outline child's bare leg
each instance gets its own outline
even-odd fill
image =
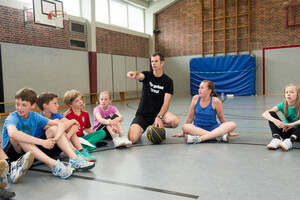
[[[73,135],[70,139],[71,142],[77,150],[80,150],[84,148],[82,146],[77,135],[75,135],[77,134]]]
[[[117,125],[119,135],[122,136],[124,136],[125,135],[123,129],[122,124],[119,122]]]
[[[117,135],[114,131],[113,132],[112,126],[106,126],[106,128],[111,136],[113,140]]]
[[[4,152],[2,148],[0,148],[0,159],[8,159],[8,157],[5,152]]]
[[[19,144],[24,151],[26,152],[31,151],[36,159],[44,163],[50,167],[51,169],[53,168],[53,164],[56,162],[55,160],[51,158],[39,149],[36,145],[25,143],[19,143]]]
[[[72,125],[69,129],[66,134],[67,139],[69,140],[72,147],[72,148],[75,147],[73,148],[79,150],[83,149],[83,148],[80,142],[76,133],[78,129],[78,125]]]
[[[67,154],[70,159],[73,160],[76,156],[76,155],[73,149],[69,143],[69,142],[65,136],[65,134],[63,134],[58,140],[57,142],[56,142],[58,146],[63,152]],[[55,136],[57,133],[57,127],[53,126],[49,128],[48,128],[45,133],[46,133],[46,137],[49,139],[51,138],[55,138]]]
[[[201,141],[210,140],[210,139],[214,139],[223,135],[234,130],[236,128],[236,124],[233,122],[226,122],[224,123],[223,123],[217,128],[213,130],[208,134],[206,134],[202,136],[201,137]]]
[[[210,133],[210,132],[203,129],[195,126],[196,125],[190,124],[184,124],[182,128],[182,129],[185,134],[197,135],[202,136],[206,134]]]

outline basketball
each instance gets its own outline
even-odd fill
[[[162,142],[166,137],[166,133],[164,128],[160,128],[155,126],[152,126],[147,129],[147,136],[148,140],[154,144],[158,144]]]

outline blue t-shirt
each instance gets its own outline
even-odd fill
[[[52,114],[51,117],[52,120],[57,119],[61,120],[62,119],[65,117],[59,113],[55,113],[57,114]],[[44,117],[43,112],[40,113],[42,117],[43,115]]]
[[[8,126],[13,125],[17,128],[18,131],[21,131],[27,134],[35,137],[35,135],[38,129],[43,129],[47,124],[49,120],[35,112],[30,112],[28,116],[28,119],[25,120],[20,117],[16,111],[14,112],[9,114],[5,121],[2,133],[2,149],[4,149],[7,145],[10,139],[7,129]]]
[[[45,130],[42,128],[38,128],[35,134],[35,137],[40,138],[43,133],[44,135]],[[57,119],[61,120],[61,119],[65,117],[59,113],[55,113],[57,114],[52,114],[51,117],[52,120]],[[44,117],[43,112],[41,112],[40,115]]]
[[[291,108],[288,106],[287,105],[288,111],[287,116],[284,115],[284,103],[281,103],[277,105],[278,110],[283,114],[284,118],[284,123],[292,123],[298,120],[297,117],[297,109],[295,108]],[[292,128],[297,128],[298,126],[299,125],[295,126]]]

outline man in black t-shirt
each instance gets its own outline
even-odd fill
[[[169,102],[170,104],[171,95],[173,95],[173,80],[163,73],[164,57],[161,53],[154,53],[151,58],[151,63],[153,71],[154,72],[146,71],[141,72],[131,71],[127,73],[128,78],[132,79],[136,79],[143,83],[142,94],[138,109],[134,118],[130,126],[128,135],[129,139],[132,143],[136,143],[148,126],[152,124],[161,128],[165,127],[170,128],[176,128],[179,123],[179,118],[175,114],[168,112]]]

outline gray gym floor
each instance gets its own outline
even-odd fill
[[[275,96],[240,97],[228,98],[223,103],[225,116],[228,121],[235,121],[238,126],[235,132],[240,133],[239,137],[231,137],[229,143],[221,143],[211,142],[187,145],[184,138],[174,138],[170,135],[180,132],[188,113],[191,98],[187,96],[173,96],[169,110],[179,116],[181,121],[180,126],[176,129],[166,129],[167,138],[161,145],[151,145],[144,133],[140,142],[130,148],[113,149],[111,141],[107,147],[100,148],[92,154],[97,157],[96,167],[89,172],[76,172],[67,180],[53,177],[46,165],[38,165],[32,168],[21,182],[15,185],[10,183],[7,189],[15,191],[17,195],[15,199],[91,199],[113,200],[118,199],[139,199],[148,200],[172,199],[176,200],[183,199],[269,199],[299,199],[300,191],[298,187],[300,182],[298,175],[300,160],[296,159],[299,152],[300,143],[296,142],[293,149],[287,152],[280,149],[276,150],[267,150],[266,145],[271,141],[271,136],[267,121],[260,116],[263,111],[270,108],[283,101],[283,97]],[[124,116],[123,126],[126,133],[134,116],[139,100],[126,101],[113,103]],[[91,120],[93,119],[92,110],[97,105],[86,105],[86,109],[90,114]],[[0,125],[2,130],[5,117],[2,117]]]

